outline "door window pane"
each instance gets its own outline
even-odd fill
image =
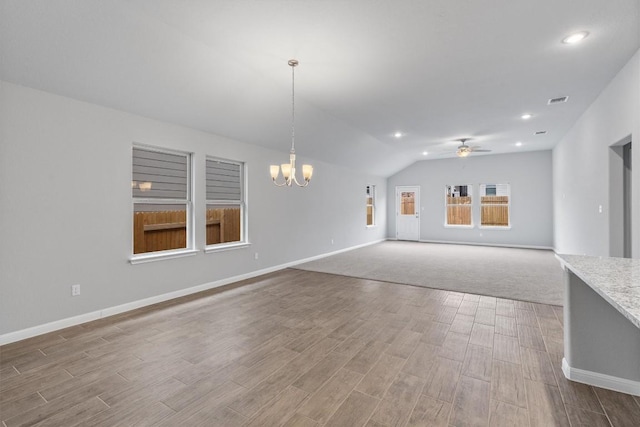
[[[401,192],[400,211],[400,215],[415,215],[415,192]]]

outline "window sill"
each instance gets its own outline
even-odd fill
[[[375,225],[366,225],[365,227],[366,229],[377,228],[378,226],[374,224]]]
[[[181,249],[183,250],[165,251],[141,255],[137,255],[129,259],[129,261],[132,265],[163,260],[183,257],[196,255],[198,251],[194,249]]]
[[[472,225],[454,225],[444,224],[444,228],[448,228],[463,229],[472,229],[476,226]]]
[[[237,243],[223,244],[205,247],[204,252],[206,253],[213,253],[218,252],[238,249],[250,247],[251,244],[247,242],[239,242]]]
[[[483,229],[498,230],[507,230],[511,229],[511,226],[479,226],[479,229]]]

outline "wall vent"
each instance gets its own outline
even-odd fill
[[[545,130],[541,131],[537,131],[533,134],[536,135],[543,135],[547,133],[547,131],[543,131]]]
[[[564,103],[568,101],[568,96],[564,96],[562,97],[552,98],[548,100],[548,105],[551,105],[560,103]]]

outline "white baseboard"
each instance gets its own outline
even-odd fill
[[[599,373],[573,368],[569,365],[564,357],[562,360],[562,370],[566,378],[573,381],[628,394],[640,396],[640,382]]]
[[[382,239],[314,256],[258,270],[235,276],[222,279],[196,286],[167,293],[127,303],[71,317],[0,335],[0,345],[4,345],[47,333],[118,314],[177,298],[230,284],[287,268],[300,264],[344,252],[379,243],[386,239]]]
[[[548,250],[554,250],[554,248],[550,246],[523,245],[511,244],[498,244],[492,243],[470,242],[447,241],[431,240],[419,240],[419,242],[424,243],[452,244],[465,245],[478,246],[501,247],[510,248],[525,249]]]

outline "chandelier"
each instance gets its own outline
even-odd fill
[[[291,146],[289,163],[285,163],[280,165],[270,165],[270,171],[273,182],[276,186],[292,186],[294,182],[297,186],[306,187],[309,183],[313,173],[313,165],[304,164],[302,167],[302,171],[304,182],[300,183],[296,178],[295,155],[295,71],[294,73],[295,67],[299,64],[297,60],[292,59],[287,62],[292,71],[292,115],[291,138]],[[280,183],[277,180],[277,179],[281,170],[284,181]]]

